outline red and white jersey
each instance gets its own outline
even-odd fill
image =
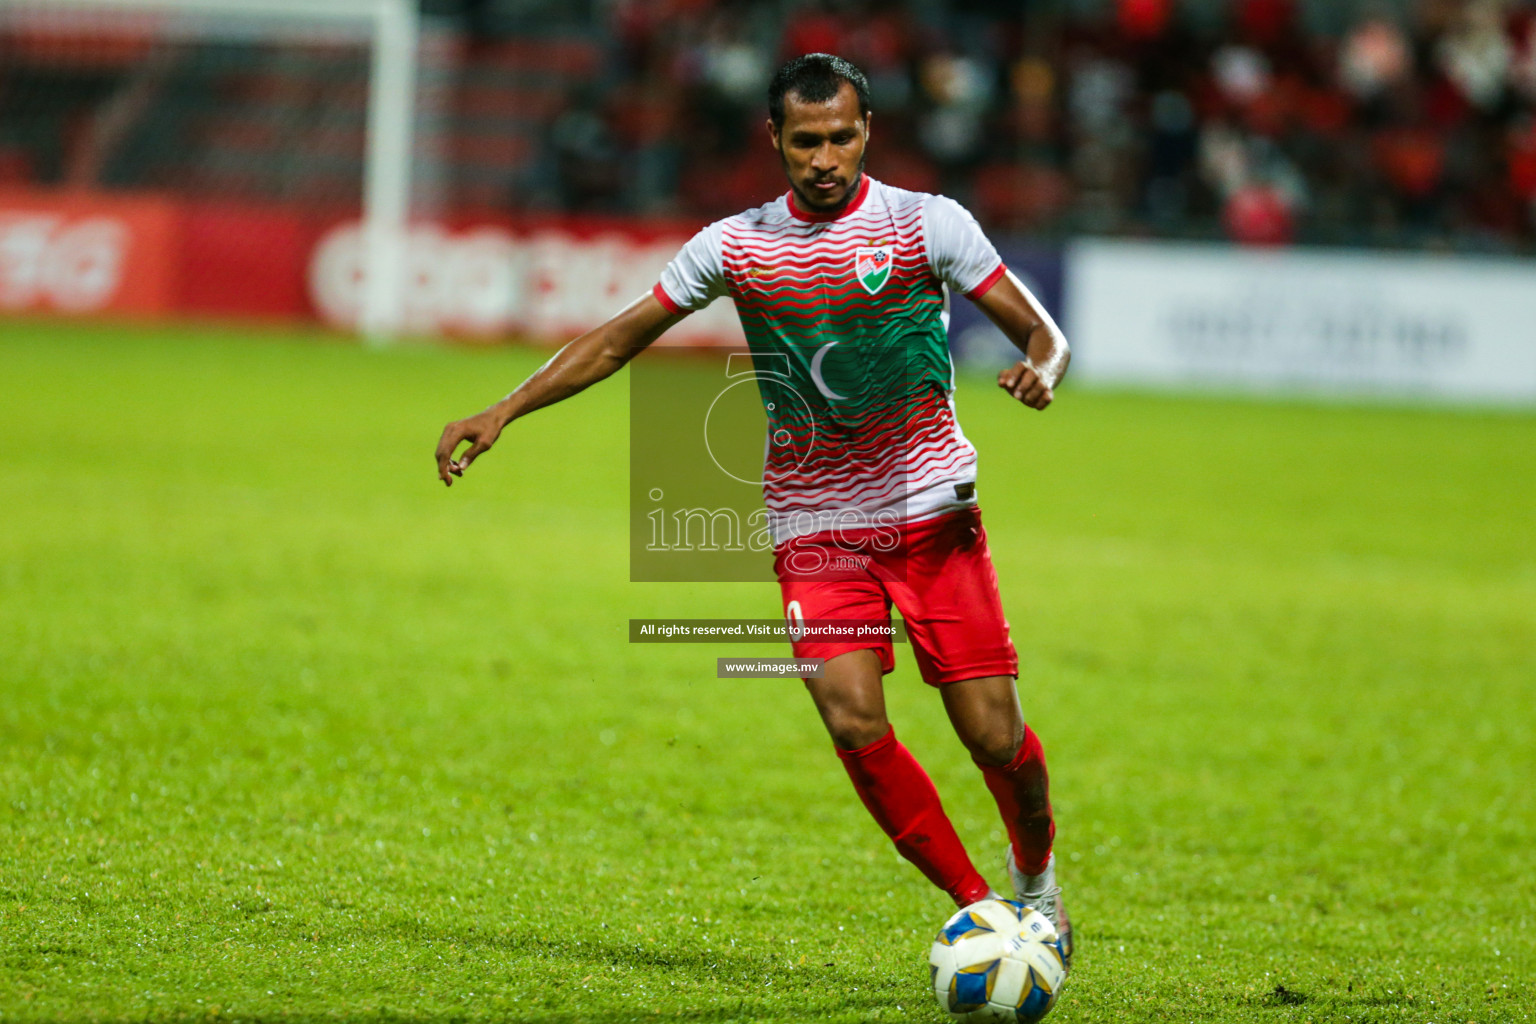
[[[949,290],[977,299],[1002,277],[1007,269],[969,212],[947,197],[897,189],[864,176],[852,201],[834,216],[806,212],[789,193],[759,207],[716,222],[697,232],[667,267],[653,293],[672,312],[698,311],[723,294],[734,299],[753,357],[770,427],[764,473],[764,495],[775,543],[854,522],[913,522],[975,504],[976,452],[958,425],[953,400],[954,374],[947,341]]]

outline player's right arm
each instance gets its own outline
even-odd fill
[[[613,374],[687,314],[670,310],[650,292],[596,328],[570,342],[506,397],[476,415],[447,424],[442,433],[435,452],[439,478],[448,485],[496,442],[505,427],[519,417],[569,397]],[[466,441],[470,446],[458,457],[453,453]]]

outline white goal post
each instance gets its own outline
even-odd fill
[[[44,0],[0,0],[0,20],[25,8],[30,14],[43,7],[50,14],[72,11],[180,16],[174,29],[188,37],[228,35],[229,19],[249,21],[254,32],[294,35],[310,31],[343,29],[365,34],[371,49],[363,188],[363,229],[368,263],[361,321],[363,334],[372,343],[383,343],[396,334],[403,320],[406,227],[411,212],[413,148],[417,69],[420,56],[420,21],[416,0]]]

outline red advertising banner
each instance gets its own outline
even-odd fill
[[[313,214],[297,212],[284,207],[200,201],[183,207],[178,310],[189,315],[262,319],[312,319],[316,316],[310,299],[306,273],[311,253],[326,224]]]
[[[0,312],[314,320],[348,331],[357,329],[369,267],[360,224],[352,217],[275,205],[69,191],[0,191]],[[411,226],[403,291],[406,334],[563,342],[599,325],[629,302],[650,292],[664,267],[691,234],[692,225],[625,220],[551,217],[518,222],[478,217]],[[741,332],[729,300],[722,299],[676,326],[660,344],[741,344]]]
[[[563,342],[599,325],[630,302],[651,292],[663,269],[689,237],[687,230],[614,220],[598,222],[571,219],[521,224],[482,222],[455,228],[439,224],[417,224],[410,230],[404,287],[405,327],[410,334],[492,338],[518,337],[551,342]],[[313,304],[325,322],[350,331],[358,325],[368,268],[360,225],[356,221],[336,225],[319,239],[308,270]],[[745,344],[730,300],[722,299],[678,324],[659,344]]]
[[[178,301],[179,220],[175,204],[158,198],[104,196],[92,193],[0,191],[0,311],[155,315],[173,312]]]

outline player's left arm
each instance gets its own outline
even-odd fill
[[[998,385],[1028,407],[1042,411],[1052,402],[1056,388],[1065,375],[1070,361],[1070,350],[1065,336],[1046,310],[1012,272],[1008,271],[974,301],[1024,355],[1023,359],[999,373]]]

